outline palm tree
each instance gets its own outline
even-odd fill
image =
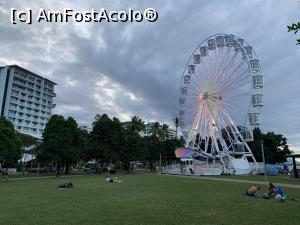
[[[144,121],[138,117],[137,116],[133,116],[131,119],[131,121],[128,127],[128,131],[129,130],[133,132],[140,132],[145,130],[146,126]]]
[[[159,122],[155,122],[151,128],[150,133],[152,136],[158,137],[160,132],[161,124],[160,126]]]
[[[165,140],[169,138],[169,126],[167,124],[163,124],[160,129],[160,135],[161,133],[160,138],[161,140]]]
[[[96,122],[100,120],[101,118],[101,114],[96,114],[94,118],[96,120],[92,123],[93,125],[93,127],[96,123]]]
[[[177,138],[177,133],[179,125],[179,119],[177,116],[174,120],[176,131],[176,140]]]

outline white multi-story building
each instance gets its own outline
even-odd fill
[[[176,131],[172,129],[169,129],[168,135],[168,139],[176,139]]]
[[[0,115],[6,118],[14,124],[15,128],[18,132],[33,136],[37,138],[41,138],[45,125],[50,117],[52,109],[54,108],[53,99],[56,95],[54,92],[54,86],[56,83],[23,68],[17,65],[7,65],[9,66],[0,67]]]

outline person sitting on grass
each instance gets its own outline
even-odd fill
[[[62,189],[67,188],[73,188],[73,186],[72,182],[69,182],[65,183],[59,184],[58,188]]]
[[[252,186],[248,189],[246,194],[249,196],[257,196],[257,194],[260,189],[260,187],[255,185]]]

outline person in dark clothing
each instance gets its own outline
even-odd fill
[[[268,191],[269,197],[274,197],[276,194],[276,186],[272,183],[270,181]]]
[[[62,188],[60,189],[65,188],[73,188],[73,186],[72,182],[69,182],[65,183],[59,184],[58,188]]]

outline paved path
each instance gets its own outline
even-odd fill
[[[12,178],[8,178],[8,181],[25,180],[29,180],[44,179],[59,178],[67,178],[82,176],[87,176],[85,175],[64,175],[62,176],[57,177],[55,176],[44,176],[28,177],[20,177]]]
[[[201,176],[182,175],[170,174],[163,174],[166,175],[180,177],[191,178],[207,180],[220,181],[234,182],[239,183],[259,184],[262,185],[268,185],[268,182],[261,181],[247,180],[238,179],[224,178],[211,177]],[[300,185],[295,184],[277,183],[275,183],[283,187],[294,188],[300,189]]]

